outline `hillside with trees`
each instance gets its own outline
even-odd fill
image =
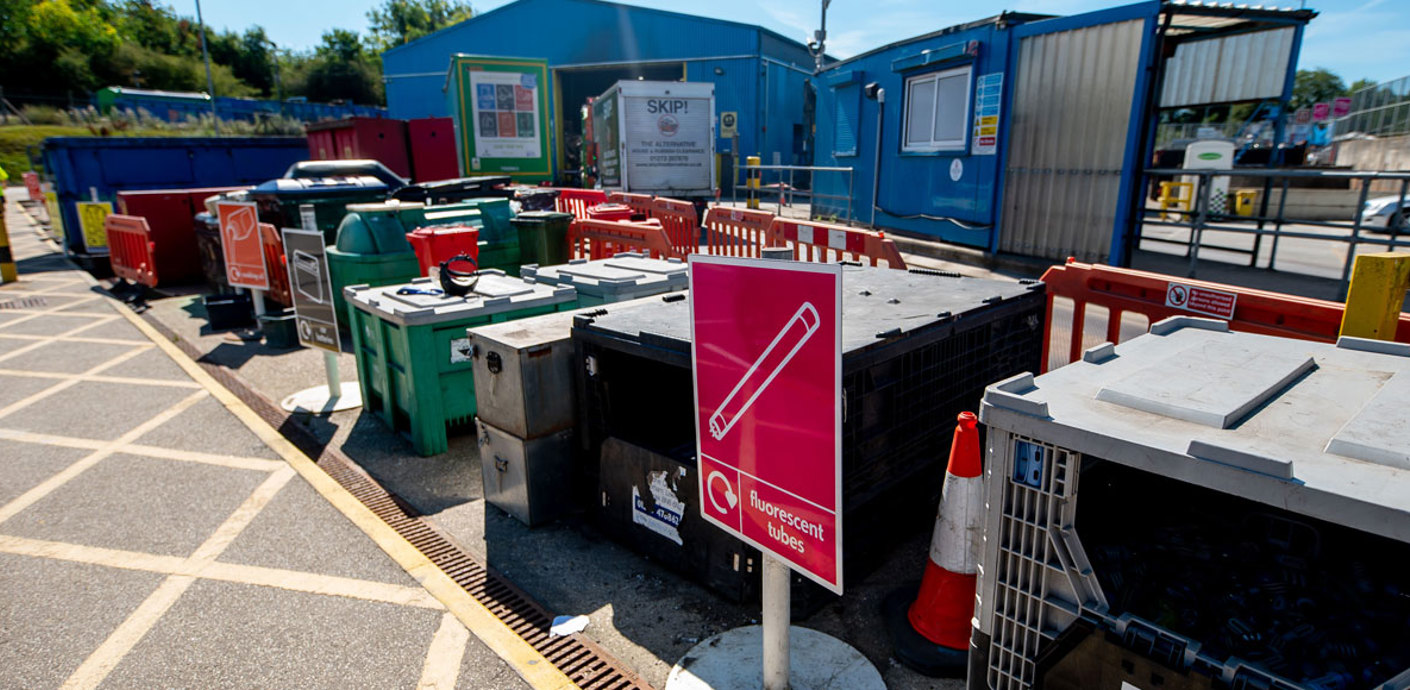
[[[199,25],[194,17],[179,15],[172,6],[149,0],[0,0],[0,87],[10,101],[63,107],[86,104],[93,91],[108,85],[178,91],[207,91]],[[462,0],[385,0],[368,12],[369,35],[339,28],[326,30],[319,45],[309,50],[288,50],[274,46],[261,26],[253,26],[241,32],[206,29],[216,95],[243,97],[301,97],[320,102],[340,100],[369,105],[384,105],[379,52],[470,17],[473,10]]]

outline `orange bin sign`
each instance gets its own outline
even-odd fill
[[[259,227],[256,204],[244,202],[219,202],[217,206],[221,238],[228,282],[231,286],[267,290],[270,284]]]

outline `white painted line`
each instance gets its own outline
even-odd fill
[[[64,690],[89,690],[99,685],[177,600],[195,582],[195,578],[187,576],[171,576],[162,582],[159,586],[83,663],[60,687]]]
[[[418,690],[454,690],[458,680],[460,668],[470,635],[468,629],[457,619],[453,613],[447,612],[443,617],[440,625],[430,643],[420,679],[417,686]]]

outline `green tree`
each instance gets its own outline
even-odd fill
[[[309,100],[320,101],[344,100],[364,104],[382,104],[383,92],[381,81],[380,61],[368,50],[357,33],[343,29],[333,29],[323,34],[323,41],[317,48],[302,84],[303,93]]]
[[[1295,75],[1295,80],[1290,108],[1294,111],[1303,107],[1308,107],[1319,102],[1329,101],[1347,93],[1347,87],[1341,77],[1327,69],[1319,67],[1311,70],[1298,70]]]
[[[370,31],[370,41],[378,52],[415,40],[440,29],[471,18],[475,13],[470,5],[462,0],[384,0],[382,4],[368,11],[367,15]]]
[[[1378,82],[1365,78],[1361,78],[1352,83],[1347,89],[1347,93],[1350,94],[1368,88],[1376,86]]]

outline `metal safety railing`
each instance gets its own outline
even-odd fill
[[[1375,245],[1389,250],[1410,246],[1410,237],[1396,220],[1410,214],[1391,216],[1384,224],[1385,236],[1370,235],[1371,227],[1382,228],[1380,219],[1367,216],[1367,202],[1373,193],[1382,196],[1399,196],[1395,208],[1402,209],[1410,192],[1410,173],[1361,171],[1261,169],[1208,170],[1158,169],[1145,170],[1147,182],[1167,178],[1187,181],[1190,185],[1163,183],[1164,191],[1176,190],[1181,199],[1165,198],[1145,207],[1136,246],[1142,241],[1184,245],[1189,263],[1187,275],[1195,278],[1201,250],[1214,250],[1247,255],[1249,267],[1258,267],[1266,238],[1270,243],[1265,269],[1276,270],[1280,243],[1289,240],[1306,240],[1347,245],[1340,269],[1341,293],[1344,297],[1358,247]],[[1302,205],[1307,186],[1293,184],[1292,180],[1309,180],[1320,189],[1341,189],[1355,194],[1355,208],[1343,208],[1348,220],[1306,217],[1306,212],[1289,209],[1290,205]],[[1207,231],[1252,236],[1252,247],[1213,244],[1206,241]],[[1252,194],[1229,191],[1228,180],[1234,177],[1259,180]],[[1144,229],[1155,227],[1180,228],[1189,232],[1184,238],[1150,236]]]
[[[746,164],[737,169],[744,174],[745,201],[748,208],[755,209],[772,205],[776,215],[802,218],[806,220],[823,219],[850,225],[854,222],[852,200],[854,170],[850,167],[774,165],[760,165],[757,157],[749,157]],[[846,195],[817,192],[818,175],[840,175],[845,183]],[[731,199],[736,206],[739,201],[740,185],[734,185]]]

